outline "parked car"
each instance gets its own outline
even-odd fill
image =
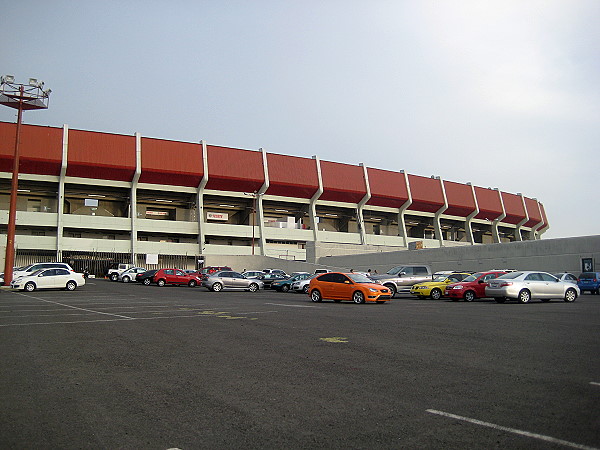
[[[411,294],[417,296],[420,300],[428,297],[437,300],[443,297],[447,285],[463,281],[467,277],[472,274],[468,272],[462,272],[452,273],[448,274],[438,276],[432,281],[420,283],[413,285],[410,291]]]
[[[233,271],[221,271],[209,275],[206,279],[202,280],[202,286],[214,292],[219,292],[225,289],[245,290],[247,291],[254,292],[264,288],[263,280],[247,278],[240,273]]]
[[[378,275],[373,273],[372,277],[374,280],[378,280],[392,292],[392,298],[397,292],[402,293],[410,293],[411,288],[415,284],[433,280],[431,268],[426,265],[401,265],[393,268],[384,274]]]
[[[291,286],[290,288],[291,292],[308,294],[309,285],[311,279],[319,275],[320,274],[312,274],[308,279],[302,280],[294,281]]]
[[[264,283],[264,288],[266,289],[270,289],[273,282],[286,279],[288,278],[287,276],[277,272],[273,272],[275,273],[267,273],[263,275],[264,276],[259,279]]]
[[[521,303],[527,303],[532,299],[540,299],[544,302],[548,302],[552,299],[562,299],[566,302],[573,302],[580,294],[580,290],[578,286],[566,281],[561,281],[549,273],[532,271],[523,271],[504,274],[496,279],[490,281],[488,286],[485,288],[486,296],[492,297],[499,303],[503,303],[508,299],[516,299]]]
[[[31,274],[41,269],[52,268],[62,268],[72,272],[74,272],[73,268],[69,264],[60,262],[39,262],[41,263],[36,263],[14,268],[13,273],[13,281],[18,277]],[[1,273],[0,276],[2,278],[1,283],[4,284],[4,273]]]
[[[486,296],[485,289],[489,281],[507,273],[502,271],[487,271],[485,272],[478,272],[468,276],[461,282],[447,285],[445,292],[445,295],[449,297],[454,301],[462,299],[467,302],[471,302],[478,298],[482,298]]]
[[[153,269],[136,275],[135,280],[137,282],[141,283],[145,285],[149,285],[153,282],[153,278],[156,273],[159,269]]]
[[[52,288],[73,291],[78,287],[85,285],[85,279],[82,273],[77,273],[64,268],[46,268],[19,276],[11,282],[12,289],[19,289],[31,292],[37,289],[48,289]]]
[[[120,274],[131,268],[135,267],[135,265],[126,263],[116,263],[110,267],[107,271],[107,277],[112,281],[117,281]]]
[[[578,278],[577,284],[581,292],[589,291],[592,294],[600,294],[600,272],[582,272]]]
[[[121,281],[125,283],[131,282],[136,280],[136,275],[144,273],[148,270],[145,268],[139,267],[135,267],[126,270],[118,275],[118,281]]]
[[[371,302],[382,303],[388,301],[392,298],[391,291],[387,287],[373,283],[371,279],[361,274],[351,273],[329,272],[330,273],[321,274],[311,279],[309,286],[309,293],[310,297],[313,302],[320,302],[324,299],[330,299],[339,302],[345,300],[360,304],[367,302]]]
[[[288,276],[286,272],[281,269],[263,269],[263,273],[268,274],[278,274],[282,275],[286,277]]]
[[[186,285],[190,287],[194,287],[201,281],[194,275],[190,275],[179,269],[170,268],[168,269],[159,269],[154,275],[152,281],[161,287],[167,284],[174,285]]]
[[[310,278],[313,275],[306,273],[298,273],[290,277],[280,280],[273,281],[271,284],[271,288],[276,290],[280,292],[287,292],[290,290],[292,283]]]
[[[571,282],[569,283],[577,284],[578,278],[574,275],[572,273],[564,272],[562,273],[556,273],[552,275],[561,281],[562,281]]]
[[[220,271],[231,270],[232,270],[230,267],[226,266],[208,266],[206,267],[201,268],[203,269],[198,270],[198,277],[201,281],[202,280],[206,279],[209,275]]]
[[[261,270],[247,270],[241,273],[247,278],[260,279],[266,274]],[[227,269],[230,270],[232,269]]]

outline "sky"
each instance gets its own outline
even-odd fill
[[[317,155],[322,159],[445,179],[537,198],[544,205],[550,226],[543,239],[600,234],[600,156],[600,2],[596,0],[363,0],[271,0],[67,1],[23,0],[6,3],[2,9],[0,71],[25,84],[31,76],[43,81],[52,91],[48,110],[24,112],[24,123],[71,128],[194,142],[204,139],[209,144],[306,157]],[[0,107],[0,121],[15,122],[16,111]]]

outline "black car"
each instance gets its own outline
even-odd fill
[[[137,282],[142,283],[145,285],[150,285],[152,282],[153,277],[159,269],[153,269],[136,275],[135,280]]]

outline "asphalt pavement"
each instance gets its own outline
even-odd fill
[[[120,448],[129,449],[268,448],[399,449],[600,448],[600,296],[585,294],[572,303],[560,301],[498,304],[488,299],[471,303],[425,300],[404,296],[385,304],[313,303],[303,294],[269,292],[209,292],[202,288],[145,286],[90,279],[87,285],[75,291],[0,292],[0,448]]]

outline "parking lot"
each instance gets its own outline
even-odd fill
[[[563,301],[497,304],[492,300],[479,300],[472,303],[422,300],[403,295],[386,304],[312,303],[306,295],[270,291],[213,293],[202,288],[145,286],[92,279],[77,291],[0,292],[1,371],[0,448],[412,448],[600,448],[600,296],[585,294],[571,304]]]

